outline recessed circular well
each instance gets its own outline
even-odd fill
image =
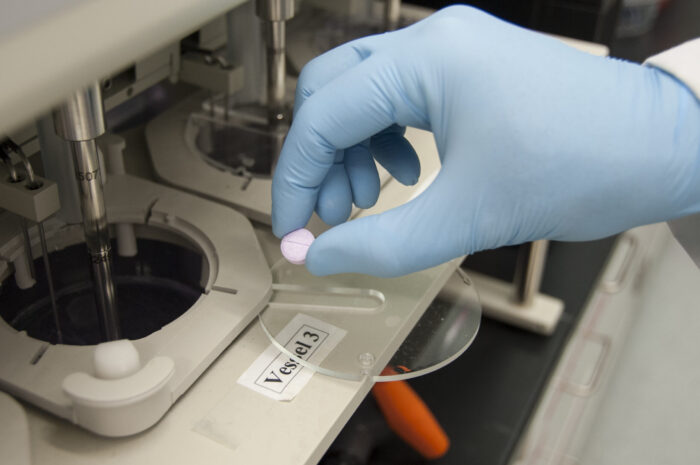
[[[113,258],[113,271],[122,336],[129,339],[143,338],[160,329],[186,312],[202,294],[203,275],[209,272],[207,262],[194,246],[186,246],[181,238],[177,241],[168,240],[169,234],[164,234],[161,239],[155,238],[158,234],[151,234],[137,239],[138,253],[135,257],[122,257],[117,254],[116,240],[112,240]],[[79,243],[49,253],[59,316],[64,345],[90,345],[102,342],[97,316],[86,244]],[[40,255],[34,260],[37,282],[32,288],[24,290],[17,287],[13,275],[5,279],[0,287],[0,316],[17,331],[26,331],[29,336],[52,343],[58,342],[43,261]],[[153,231],[158,228],[144,228]]]

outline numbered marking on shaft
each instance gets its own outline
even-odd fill
[[[79,181],[84,182],[88,182],[93,181],[98,179],[99,175],[99,169],[95,169],[95,170],[88,172],[86,172],[76,171],[76,177]]]

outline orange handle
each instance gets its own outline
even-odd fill
[[[400,437],[424,457],[430,460],[442,457],[449,448],[449,439],[427,406],[414,390],[405,381],[377,382],[373,388],[373,394],[390,428]]]

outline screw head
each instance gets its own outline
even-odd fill
[[[374,355],[368,352],[358,355],[358,360],[360,364],[364,367],[370,367],[374,364],[375,360],[375,359]]]

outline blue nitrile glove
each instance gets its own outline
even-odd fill
[[[356,40],[318,57],[304,68],[298,84],[296,114],[273,179],[273,230],[278,237],[305,225],[315,208],[324,221],[338,225],[316,238],[307,255],[308,269],[317,276],[348,271],[392,277],[429,267],[467,253],[539,239],[586,240],[607,236],[638,225],[661,221],[700,211],[700,104],[685,86],[657,69],[588,55],[542,35],[521,29],[469,7],[450,7],[404,30]],[[401,127],[412,126],[433,131],[442,164],[439,175],[422,195],[402,206],[382,214],[345,222],[353,200],[361,208],[374,204],[379,188],[370,153],[403,183],[415,183],[419,170],[413,150],[402,136]]]

